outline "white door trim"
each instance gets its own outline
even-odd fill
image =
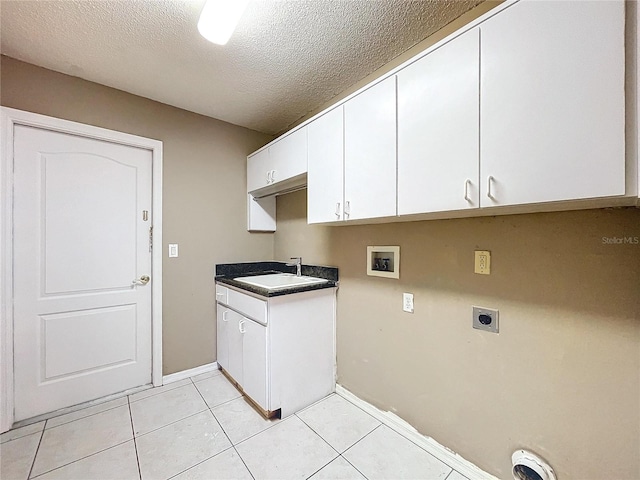
[[[162,236],[162,141],[160,141],[38,114],[0,106],[0,211],[1,215],[0,234],[0,405],[0,433],[8,430],[14,422],[13,329],[13,154],[14,126],[24,125],[116,143],[148,150],[152,153],[152,197],[153,219],[152,286],[152,382],[154,386],[162,385],[162,256],[163,249]]]

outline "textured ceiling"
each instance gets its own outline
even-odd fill
[[[281,132],[305,115],[331,100],[335,96],[483,0],[255,0],[250,3],[227,46],[212,45],[199,35],[196,25],[204,0],[184,1],[79,0],[37,1],[0,0],[2,54],[63,73],[79,77],[188,110],[267,133]]]

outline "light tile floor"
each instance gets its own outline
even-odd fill
[[[221,373],[216,371],[142,392],[10,431],[0,436],[0,479],[5,480],[24,480],[35,478],[42,480],[114,480],[281,479],[339,480],[348,479],[385,479],[466,480],[463,475],[345,399],[335,394],[283,420],[264,420]]]

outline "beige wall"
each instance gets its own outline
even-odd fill
[[[425,433],[500,478],[510,478],[510,454],[517,448],[533,449],[555,466],[559,479],[639,479],[640,470],[640,245],[604,245],[601,237],[625,236],[640,237],[640,209],[598,210],[355,226],[306,226],[306,199],[304,191],[278,197],[275,260],[301,255],[305,262],[336,265],[340,274],[337,335],[338,383],[382,409],[392,411]],[[400,280],[366,277],[366,245],[397,245],[401,246]],[[471,305],[498,308],[501,314],[499,335],[474,330],[471,326]],[[474,249],[486,249],[492,251],[492,272],[489,277],[473,274]],[[402,291],[415,294],[415,314],[402,313]]]
[[[185,111],[97,84],[44,69],[3,56],[1,60],[0,104],[6,106],[161,140],[164,148],[163,225],[164,243],[162,247],[166,254],[168,243],[178,243],[180,256],[169,260],[164,254],[163,267],[163,372],[168,374],[215,361],[215,325],[213,285],[214,264],[218,263],[270,259],[273,255],[273,235],[250,235],[246,230],[246,156],[272,138],[260,133]]]

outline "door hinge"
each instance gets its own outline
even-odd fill
[[[149,229],[149,252],[152,252],[153,246],[153,227],[152,225]]]

